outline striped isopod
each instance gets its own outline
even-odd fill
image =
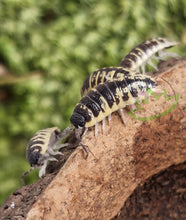
[[[75,107],[72,115],[70,119],[71,123],[78,129],[86,128],[91,127],[95,125],[95,133],[97,136],[97,130],[96,126],[99,122],[104,120],[107,116],[111,115],[111,113],[123,108],[128,105],[132,105],[138,100],[142,100],[145,98],[141,94],[145,92],[149,89],[152,89],[156,87],[156,84],[150,76],[139,74],[130,74],[123,78],[116,80],[107,81],[90,90],[80,101]]]
[[[157,37],[159,38],[156,38],[145,41],[134,48],[127,54],[121,62],[120,65],[121,66],[125,68],[134,72],[139,72],[139,68],[141,67],[143,75],[145,72],[145,68],[146,64],[148,64],[157,70],[157,67],[152,63],[151,59],[161,60],[167,57],[174,57],[178,58],[179,56],[175,53],[162,51],[165,49],[170,48],[178,44],[177,42],[172,42],[165,38]]]
[[[88,75],[88,76],[85,80],[81,89],[81,95],[82,97],[86,95],[91,89],[96,87],[98,85],[103,83],[108,80],[117,79],[119,76],[120,80],[121,78],[130,75],[130,72],[126,69],[122,67],[105,67],[100,69],[99,69],[95,71]]]
[[[110,80],[114,79],[118,77],[118,73],[120,75],[124,74],[125,75],[127,74],[139,72],[139,68],[141,67],[143,73],[145,73],[145,68],[146,62],[157,70],[157,67],[152,63],[151,59],[153,58],[157,60],[162,59],[169,56],[176,57],[180,57],[176,54],[171,52],[166,52],[162,50],[168,48],[175,46],[177,44],[176,42],[172,42],[164,38],[158,38],[152,39],[145,41],[137,46],[132,51],[127,54],[120,64],[120,67],[105,67],[97,70],[91,73],[85,80],[82,87],[81,91],[81,95],[84,96],[88,93],[89,90],[106,81],[109,79]],[[160,53],[157,57],[156,53]]]
[[[108,67],[106,68],[102,68],[96,71],[95,71],[87,77],[87,78],[84,82],[81,90],[81,94],[82,96],[86,96],[89,91],[94,88],[98,85],[103,83],[107,81],[118,80],[125,80],[125,81],[129,87],[131,85],[128,85],[129,79],[134,73],[129,72],[127,69],[120,67]],[[125,123],[125,119],[124,114],[122,109],[119,109],[123,122]],[[109,115],[108,119],[110,124],[111,116],[111,115]],[[133,109],[134,107],[135,109],[135,105],[134,105],[129,106]],[[103,131],[105,122],[103,119]],[[136,75],[139,73],[135,73]]]
[[[61,149],[63,147],[70,145],[68,144],[60,144],[60,143],[63,139],[69,135],[72,130],[72,127],[68,127],[63,131],[62,132],[56,127],[51,127],[53,128],[48,128],[40,130],[30,139],[27,149],[26,153],[27,159],[31,166],[31,169],[23,174],[22,178],[32,170],[38,167],[41,167],[39,173],[39,177],[41,177],[45,175],[48,161],[57,161],[57,159],[53,156],[57,155],[61,155],[62,153],[57,150]]]

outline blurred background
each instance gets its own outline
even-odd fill
[[[80,100],[80,88],[87,75],[96,69],[107,66],[118,66],[123,57],[135,46],[147,39],[160,36],[181,43],[171,50],[183,56],[185,55],[186,45],[186,0],[156,0],[152,1],[146,0],[101,0],[55,0],[51,1],[25,0],[0,0],[0,7],[0,204],[14,191],[21,186],[20,179],[21,174],[30,168],[25,156],[27,143],[37,130],[48,127],[57,126],[62,129],[70,124],[69,119],[75,104]],[[38,179],[38,171],[34,171],[25,178],[26,184],[32,183]]]

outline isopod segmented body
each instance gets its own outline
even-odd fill
[[[120,79],[125,76],[130,75],[130,72],[126,69],[122,67],[105,67],[100,69],[99,69],[91,73],[85,80],[81,89],[81,95],[82,97],[86,95],[91,89],[96,87],[96,86],[105,82],[105,81],[115,79],[120,78]]]
[[[65,129],[65,130],[61,132],[57,127],[51,127],[53,128],[48,128],[40,130],[30,139],[27,150],[26,155],[27,155],[27,159],[29,162],[32,168],[37,167],[41,167],[40,171],[39,172],[39,177],[41,177],[45,175],[47,163],[49,161],[57,161],[57,159],[53,156],[57,155],[61,155],[62,153],[58,151],[59,149],[63,147],[68,146],[68,144],[60,144],[61,141],[71,133],[72,127],[69,127]],[[27,174],[29,172],[26,172],[23,176]]]
[[[125,77],[117,80],[107,81],[90,90],[80,101],[76,106],[70,119],[71,123],[77,128],[87,128],[95,125],[99,122],[103,120],[113,112],[118,111],[116,110],[123,109],[127,105],[132,105],[138,100],[143,100],[145,95],[140,95],[150,89],[156,88],[156,84],[150,76],[139,74],[129,74]],[[97,133],[97,131],[94,132]]]
[[[152,63],[151,59],[161,60],[167,57],[174,57],[178,58],[179,56],[175,53],[162,51],[165,49],[170,48],[178,44],[177,42],[172,42],[165,38],[164,38],[158,37],[160,38],[156,38],[148,40],[147,40],[137,46],[128,53],[121,62],[120,65],[121,66],[131,71],[135,72],[139,72],[139,68],[141,67],[142,71],[142,73],[145,73],[145,68],[146,64],[148,64],[157,70],[157,67]]]
[[[125,75],[127,74],[139,72],[140,66],[144,75],[145,71],[145,66],[147,63],[156,69],[158,68],[152,63],[151,59],[153,58],[157,60],[162,59],[169,56],[176,57],[180,57],[176,54],[171,52],[166,52],[162,50],[168,48],[169,48],[174,46],[178,44],[176,42],[172,42],[164,38],[160,38],[151,39],[143,42],[133,49],[127,54],[120,64],[120,67],[105,67],[97,70],[91,73],[85,80],[82,87],[81,91],[81,95],[84,96],[88,93],[88,91],[100,84],[103,83],[108,80],[117,79],[118,75],[121,75],[118,77],[122,77],[122,74]]]

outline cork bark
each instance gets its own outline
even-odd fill
[[[171,59],[161,64],[158,73],[154,74],[155,79],[159,84],[156,96],[151,95],[144,103],[137,105],[139,111],[131,112],[129,108],[124,110],[127,124],[123,124],[121,118],[117,112],[112,114],[110,125],[106,122],[104,133],[102,131],[100,122],[98,137],[94,137],[94,128],[89,129],[82,139],[82,143],[88,147],[90,153],[86,160],[86,154],[81,147],[77,147],[70,156],[58,173],[38,197],[35,202],[31,207],[27,214],[26,220],[32,220],[43,219],[47,220],[56,219],[111,219],[118,214],[126,201],[136,188],[144,184],[146,180],[173,165],[183,163],[186,159],[186,67],[186,58],[178,60]]]

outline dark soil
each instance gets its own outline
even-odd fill
[[[113,218],[113,220],[134,220],[138,219],[147,220],[149,219],[154,220],[178,220],[176,219],[182,220],[186,219],[186,163],[175,166],[172,166],[160,173],[147,180],[143,186],[139,186],[134,192],[127,200],[122,208],[119,212],[118,215]]]

